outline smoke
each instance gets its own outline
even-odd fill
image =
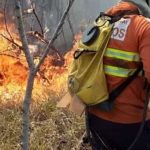
[[[106,10],[110,7],[117,3],[118,0],[110,0],[106,1],[102,0],[76,0],[70,12],[70,19],[72,23],[73,28],[75,33],[78,33],[79,31],[83,31],[89,23],[93,22],[98,15],[102,12]],[[69,37],[71,37],[71,34],[68,30],[69,27],[67,23],[66,22],[65,29],[65,35],[68,41],[68,46],[70,46],[70,42],[72,42],[68,39],[73,39]]]
[[[72,16],[72,20],[75,24],[74,26],[76,30],[77,31],[81,21],[85,21],[87,23],[93,21],[99,14],[99,13],[104,11],[115,4],[118,1],[116,0],[111,0],[107,1],[101,0],[76,0],[71,13],[73,17]]]
[[[73,28],[74,34],[78,33],[79,31],[83,31],[89,23],[93,22],[95,18],[99,15],[99,13],[104,11],[108,9],[110,7],[117,3],[118,0],[111,0],[107,1],[101,0],[76,0],[73,6],[70,11],[69,17]],[[72,44],[72,37],[73,39],[71,32],[69,28],[70,28],[68,23],[67,20],[64,27],[64,31],[65,39],[63,42],[67,41],[67,45],[66,49],[70,48],[70,47]],[[61,12],[63,12],[63,11],[66,6],[67,5],[66,0],[63,0],[63,3],[61,4],[62,8]],[[60,41],[62,41],[62,39],[61,37],[59,42],[59,40],[58,38],[58,43],[60,44],[59,48],[60,47],[62,46],[64,48],[60,43],[61,43]],[[57,0],[60,1],[62,2],[62,0]],[[55,17],[55,14],[54,15]]]
[[[117,3],[118,0],[111,0],[107,1],[101,0],[75,0],[75,2],[72,7],[69,14],[68,18],[65,23],[60,35],[55,44],[58,48],[62,50],[66,49],[66,50],[70,48],[71,47],[74,34],[82,30],[83,31],[86,26],[87,25],[91,22],[98,16],[100,12],[104,11],[116,3]],[[22,0],[22,5],[24,10],[32,8],[31,7],[31,2],[34,4],[36,12],[43,28],[46,39],[51,39],[51,37],[60,19],[63,12],[67,5],[68,0]],[[32,13],[24,16],[25,21],[26,31],[35,30],[41,32],[40,26],[39,25],[34,15]],[[6,20],[12,20],[12,13],[14,17],[14,0],[10,0],[12,1],[7,1],[7,15],[9,19]],[[3,11],[5,0],[1,0],[0,5],[1,3],[0,10],[1,11]]]

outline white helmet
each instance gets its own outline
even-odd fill
[[[125,2],[130,2],[136,5],[139,9],[142,15],[146,17],[150,18],[150,0],[121,0]]]

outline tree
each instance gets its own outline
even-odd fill
[[[34,84],[34,80],[36,75],[49,52],[50,49],[53,43],[57,37],[59,32],[63,25],[64,21],[65,20],[72,5],[74,1],[75,0],[68,0],[68,5],[63,14],[58,24],[54,33],[45,50],[44,51],[43,55],[42,55],[38,64],[36,66],[34,63],[33,58],[30,52],[27,39],[25,32],[23,20],[22,13],[21,0],[15,0],[16,11],[16,15],[18,24],[18,29],[21,41],[22,41],[23,51],[25,55],[28,65],[29,70],[29,74],[27,82],[26,90],[23,102],[23,121],[22,140],[22,146],[23,150],[28,150],[29,148],[29,122],[30,124],[29,117],[29,112],[32,95],[32,91]]]

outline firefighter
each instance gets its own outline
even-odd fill
[[[149,20],[150,14],[149,1],[141,0],[123,0],[119,2],[114,6],[107,11],[107,14],[112,15],[116,15],[124,11],[131,10],[135,13],[126,15],[121,19],[115,23],[112,35],[106,52],[104,58],[105,71],[109,92],[110,92],[124,81],[130,76],[132,71],[136,70],[141,61],[143,65],[144,75],[150,83],[150,18]],[[114,107],[111,111],[107,112],[102,111],[96,108],[89,108],[89,114],[88,112],[89,122],[89,128],[92,134],[92,146],[94,150],[106,149],[126,150],[131,144],[136,137],[140,127],[143,116],[144,106],[145,101],[146,97],[146,92],[143,87],[144,87],[145,80],[142,75],[138,75],[131,84],[129,84],[126,88],[116,99],[114,103]],[[146,119],[144,127],[137,141],[132,148],[132,150],[150,150],[150,110],[148,110]]]

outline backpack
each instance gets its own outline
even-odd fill
[[[83,103],[89,106],[95,105],[100,103],[108,99],[109,95],[107,87],[107,84],[104,71],[103,68],[103,56],[107,47],[110,37],[112,33],[113,25],[114,24],[109,21],[112,21],[110,17],[104,15],[100,15],[96,20],[93,25],[87,28],[79,42],[79,46],[77,51],[75,51],[74,55],[74,59],[71,68],[70,72],[68,76],[68,88],[71,95],[76,95],[79,100]]]
[[[106,101],[109,99],[109,102],[116,98],[133,79],[138,73],[141,69],[141,64],[140,66],[134,74],[124,83],[118,87],[114,90],[113,89],[113,93],[108,94],[107,83],[103,67],[103,56],[107,48],[108,43],[111,35],[112,33],[114,23],[119,20],[128,12],[125,12],[125,14],[121,14],[113,17],[102,13],[100,15],[95,21],[93,25],[87,28],[79,42],[79,46],[77,51],[76,52],[75,50],[73,63],[70,72],[68,76],[68,88],[71,95],[76,95],[77,98],[83,103],[88,106],[97,106],[102,109],[106,110],[110,110],[112,107],[112,103],[107,107],[108,105]]]
[[[137,75],[141,70],[142,69],[142,65],[140,64],[138,69],[134,72],[132,76],[128,77],[127,80],[120,85],[110,93],[108,92],[107,85],[103,64],[103,57],[108,45],[111,34],[112,34],[114,23],[119,20],[126,14],[131,14],[134,12],[124,12],[124,13],[116,16],[112,16],[102,13],[100,13],[100,14],[93,24],[86,29],[81,38],[78,44],[78,48],[79,49],[74,52],[74,58],[69,72],[67,86],[68,84],[68,89],[69,93],[66,94],[66,95],[58,105],[58,106],[62,107],[66,107],[65,103],[69,104],[69,109],[74,112],[78,114],[82,114],[83,113],[85,108],[90,107],[95,107],[105,111],[110,111],[113,107],[113,103],[116,98]]]

